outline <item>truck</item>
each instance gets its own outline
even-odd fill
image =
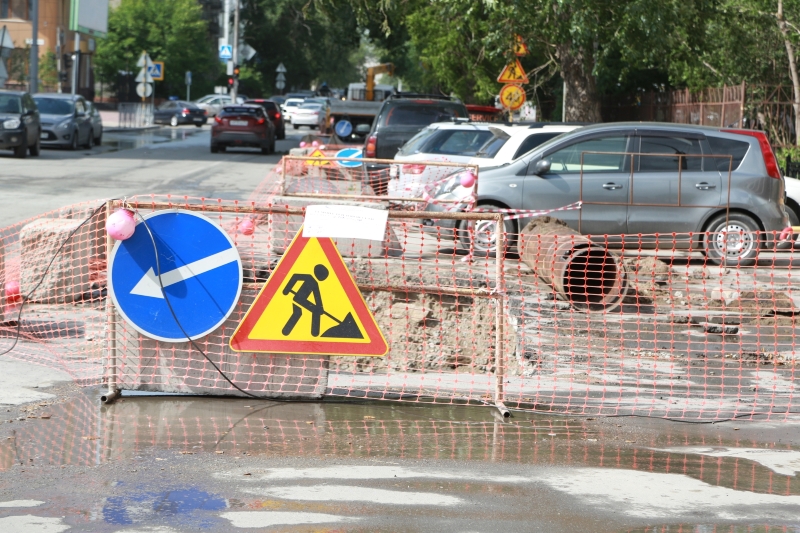
[[[387,63],[367,68],[366,82],[352,83],[348,86],[347,96],[346,100],[330,99],[330,112],[333,130],[340,139],[345,142],[363,143],[366,135],[370,132],[374,120],[381,108],[383,101],[396,91],[392,85],[375,85],[375,77],[381,73],[394,74],[394,64]]]

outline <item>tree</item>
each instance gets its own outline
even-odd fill
[[[353,51],[358,49],[361,35],[352,9],[345,3],[312,5],[306,0],[248,0],[243,6],[240,18],[243,22],[243,37],[257,52],[251,67],[261,73],[265,90],[273,90],[277,66],[282,62],[286,68],[286,90],[308,88],[325,80],[330,87],[344,86],[361,78],[357,69],[349,60]]]
[[[119,71],[137,72],[136,63],[142,52],[146,50],[152,60],[165,62],[165,81],[155,83],[156,93],[165,96],[171,94],[182,94],[185,89],[184,81],[185,71],[193,71],[194,89],[209,91],[222,67],[216,57],[216,43],[211,43],[208,38],[207,23],[203,20],[201,7],[196,0],[121,0],[120,5],[109,13],[108,32],[106,37],[98,41],[95,62],[99,79],[115,86]]]

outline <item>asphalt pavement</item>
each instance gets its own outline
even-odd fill
[[[0,532],[53,533],[68,531],[126,532],[257,531],[517,532],[800,532],[800,418],[775,423],[765,419],[704,424],[680,423],[639,417],[603,418],[516,413],[506,421],[492,408],[397,403],[278,402],[244,399],[127,395],[111,406],[100,405],[98,388],[79,388],[65,372],[0,357]],[[279,159],[250,149],[211,155],[207,127],[106,133],[103,146],[89,151],[44,150],[41,157],[18,160],[0,153],[0,227],[76,202],[138,194],[165,193],[212,198],[246,198]],[[298,143],[304,130],[277,144],[281,152]]]

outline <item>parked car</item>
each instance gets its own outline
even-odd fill
[[[393,159],[399,163],[390,167],[390,180],[388,184],[388,195],[396,197],[420,197],[424,188],[463,167],[453,167],[425,165],[423,161],[448,162],[475,165],[480,168],[494,167],[514,160],[554,137],[578,128],[577,124],[543,123],[505,124],[478,122],[444,122],[432,124],[422,130],[400,149]]]
[[[171,100],[163,103],[154,111],[153,119],[155,124],[168,124],[173,127],[183,124],[193,124],[197,127],[202,127],[207,121],[207,112],[191,102]]]
[[[48,93],[37,93],[33,97],[40,114],[42,130],[40,137],[41,145],[47,147],[57,146],[66,147],[72,150],[77,150],[81,145],[90,148],[94,145],[94,136],[92,120],[87,111],[87,103],[83,97],[79,95]]]
[[[367,136],[364,149],[365,158],[393,159],[401,147],[427,126],[433,123],[460,119],[467,122],[469,114],[464,104],[449,97],[411,93],[396,93],[384,101]],[[368,164],[369,176],[380,176],[379,179],[370,179],[369,184],[376,194],[383,194],[387,191],[388,173],[378,171],[389,169],[387,164]]]
[[[103,127],[102,117],[95,105],[90,102],[86,102],[87,106],[87,111],[92,123],[92,130],[94,138],[94,144],[99,145],[102,143]]]
[[[273,123],[267,116],[264,108],[259,105],[240,104],[225,106],[222,110],[214,119],[211,130],[210,152],[215,153],[226,150],[229,146],[251,146],[260,148],[263,154],[272,154],[275,149],[275,129]]]
[[[518,209],[553,209],[584,201],[582,209],[559,212],[557,216],[573,228],[612,246],[642,248],[690,249],[703,251],[711,263],[730,265],[753,265],[760,249],[774,244],[773,232],[779,232],[789,223],[784,208],[784,181],[764,132],[658,123],[616,123],[585,127],[551,140],[510,163],[480,173],[477,196],[479,206]],[[463,200],[471,191],[462,187],[457,173],[433,193],[437,200]],[[477,236],[473,242],[477,250],[491,253],[495,248],[491,222],[476,224]],[[441,221],[425,223],[451,229],[462,245],[470,245],[466,225]],[[509,250],[514,248],[514,236],[531,219],[505,220]],[[442,211],[441,205],[429,204],[426,209]],[[728,187],[728,163],[732,168]]]
[[[265,111],[267,115],[273,123],[275,129],[276,139],[285,139],[285,125],[283,115],[277,103],[271,100],[261,99],[252,99],[243,103],[247,104],[260,105]]]
[[[308,126],[312,129],[324,129],[325,125],[325,111],[321,103],[304,103],[299,105],[292,115],[292,125],[295,130],[302,126]]]
[[[29,154],[37,157],[40,153],[40,135],[41,129],[39,112],[33,98],[26,92],[0,90],[0,149],[12,149],[15,157],[24,158]]]
[[[285,119],[291,124],[294,111],[301,105],[302,105],[305,99],[297,98],[287,98],[281,106],[284,114]]]
[[[204,96],[193,103],[198,107],[206,111],[208,117],[212,118],[221,110],[223,106],[231,104],[232,100],[229,96],[216,94]]]

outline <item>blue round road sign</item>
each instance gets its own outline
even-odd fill
[[[191,339],[203,337],[218,328],[229,316],[238,302],[243,282],[241,259],[231,238],[216,224],[204,216],[190,211],[176,209],[156,212],[144,216],[156,242],[160,264],[156,265],[153,243],[143,223],[139,220],[132,238],[116,243],[109,258],[109,293],[118,311],[127,322],[143,335],[165,342],[187,342],[186,337],[172,315],[162,292],[162,286],[182,327]],[[161,284],[158,276],[158,265],[161,271]]]
[[[334,129],[335,133],[340,137],[346,137],[350,135],[353,130],[353,126],[349,121],[345,120],[340,120],[335,124]]]
[[[356,158],[360,159],[363,157],[363,153],[361,149],[351,148],[347,148],[339,151],[335,156],[337,158]],[[336,161],[338,165],[345,167],[359,167],[363,164],[358,161]]]

